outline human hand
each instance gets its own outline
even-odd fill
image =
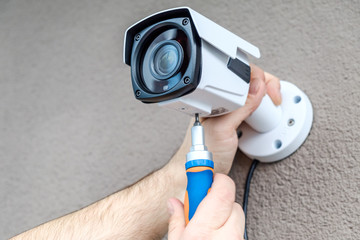
[[[280,105],[281,101],[280,87],[280,83],[278,78],[270,74],[265,72],[257,66],[252,64],[251,67],[251,76],[249,92],[247,98],[247,100],[244,106],[228,114],[217,117],[203,118],[200,120],[205,130],[205,143],[208,148],[213,154],[213,158],[215,165],[215,172],[227,174],[230,170],[238,145],[237,129],[244,119],[245,120],[258,107],[266,93],[267,93],[274,103],[276,105]],[[181,147],[181,153],[184,154],[189,151],[191,144],[191,128],[194,121],[192,120],[187,131],[184,141]]]
[[[169,210],[171,216],[169,220],[168,238],[169,240],[192,239],[243,239],[244,234],[245,220],[244,212],[239,204],[234,202],[235,200],[235,185],[231,178],[223,174],[215,174],[211,190],[209,193],[199,205],[195,214],[186,227],[183,204],[178,199],[172,198],[168,200]]]

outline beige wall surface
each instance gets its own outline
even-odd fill
[[[311,134],[303,146],[286,160],[273,164],[260,164],[254,174],[249,201],[248,230],[250,239],[359,239],[360,231],[360,55],[360,1],[214,1],[198,1],[134,0],[128,1],[46,0],[1,0],[0,5],[0,201],[0,236],[7,238],[32,227],[85,206],[130,184],[166,163],[180,144],[190,118],[180,113],[141,103],[134,99],[130,79],[130,68],[122,63],[123,34],[127,27],[142,18],[157,11],[186,4],[259,47],[262,53],[261,60],[251,59],[259,66],[283,79],[294,83],[309,95],[314,107],[314,122]],[[244,181],[251,160],[238,153],[230,174],[237,184],[237,199],[241,203]]]

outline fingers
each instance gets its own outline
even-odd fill
[[[265,82],[267,90],[267,93],[272,100],[274,104],[278,106],[279,105],[281,104],[281,98],[280,87],[280,83],[279,78],[278,78],[273,75],[269,73],[266,72],[264,73],[265,77]]]
[[[239,204],[234,202],[235,198],[235,185],[231,178],[223,174],[215,174],[214,181],[210,192],[200,204],[194,216],[185,229],[185,221],[183,205],[179,200],[172,198],[168,201],[170,215],[168,236],[168,240],[189,239],[243,239],[245,223],[245,217],[242,209]]]
[[[185,227],[185,220],[183,204],[177,199],[173,198],[169,198],[168,203],[169,212],[171,215],[169,220],[168,235],[168,239],[171,240],[176,240],[180,239],[181,236],[184,231]]]
[[[216,230],[223,226],[230,216],[232,212],[233,205],[235,198],[235,184],[231,178],[223,174],[215,174],[215,175],[211,190],[209,193],[199,205],[196,211],[194,216],[188,225],[195,224],[199,226],[199,227],[210,228],[209,230]]]
[[[218,117],[224,125],[232,127],[233,129],[237,129],[240,124],[253,112],[254,112],[261,102],[267,92],[275,105],[280,105],[281,103],[280,83],[278,78],[273,75],[263,71],[263,70],[254,64],[251,64],[251,74],[250,85],[248,94],[246,102],[244,106],[230,113],[223,116]]]
[[[238,238],[233,238],[236,239],[243,239],[245,226],[245,216],[242,208],[238,203],[234,202],[232,212],[228,220],[224,225],[221,230],[220,234],[223,234],[223,232],[229,233],[229,232],[234,236],[238,236]]]
[[[221,117],[228,127],[230,125],[233,129],[237,129],[241,122],[245,120],[260,104],[262,99],[266,93],[265,76],[263,70],[257,66],[251,63],[251,74],[250,85],[248,94],[246,102],[244,106],[228,114]]]

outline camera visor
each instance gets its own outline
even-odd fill
[[[173,76],[178,71],[181,66],[183,59],[183,51],[181,45],[177,41],[171,40],[167,40],[169,41],[164,41],[159,43],[154,49],[151,57],[150,64],[151,74],[157,79],[162,80],[167,79]]]

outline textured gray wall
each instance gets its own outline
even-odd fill
[[[311,134],[300,150],[286,160],[275,164],[260,164],[253,179],[249,202],[249,236],[254,239],[359,239],[360,229],[360,113],[360,5],[359,1],[217,1],[177,1],[133,0],[125,1],[1,0],[0,5],[0,192],[0,236],[6,238],[44,222],[80,208],[124,187],[166,163],[180,144],[189,119],[186,115],[137,102],[132,95],[129,70],[122,62],[123,33],[128,26],[145,16],[160,10],[176,6],[188,5],[261,48],[263,58],[255,61],[258,65],[282,78],[295,83],[308,94],[314,106],[314,123]],[[239,153],[230,174],[237,183],[238,200],[242,199],[243,184],[250,161]]]

